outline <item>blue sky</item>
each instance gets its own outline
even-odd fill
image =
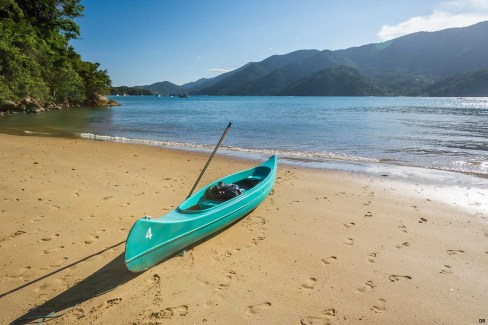
[[[114,0],[81,0],[85,7],[84,16],[76,20],[81,29],[81,38],[71,42],[86,61],[100,62],[102,68],[108,70],[114,86],[127,85],[143,85],[166,80],[180,85],[204,77],[208,78],[239,67],[251,61],[260,61],[274,54],[284,54],[300,49],[334,50],[378,42],[421,30],[432,31],[452,27],[466,26],[488,19],[488,0],[343,0],[146,0],[142,1]]]

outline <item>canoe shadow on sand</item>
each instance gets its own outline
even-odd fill
[[[88,277],[75,285],[39,306],[35,307],[16,319],[10,324],[24,324],[31,323],[37,320],[43,321],[58,317],[69,311],[75,306],[112,290],[138,276],[141,273],[133,273],[127,270],[124,264],[124,254],[123,252],[110,262]],[[48,277],[60,271],[58,270],[0,296],[4,296],[47,277]],[[86,258],[73,264],[78,263],[87,259]]]
[[[128,270],[125,265],[124,253],[121,253],[109,263],[79,283],[63,292],[57,296],[34,308],[10,323],[12,325],[33,323],[37,320],[42,322],[54,318],[62,316],[76,306],[91,299],[113,290],[145,272],[132,273]],[[1,298],[66,269],[125,242],[123,241],[85,258],[48,274],[0,295]],[[199,245],[219,235],[244,219],[255,210],[254,209],[238,219],[221,229],[187,246],[183,251],[190,250]],[[157,264],[163,263],[177,256],[181,256],[183,252],[177,252],[166,258]]]

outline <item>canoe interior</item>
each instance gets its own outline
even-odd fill
[[[238,185],[242,192],[241,196],[248,191],[255,187],[264,180],[271,171],[269,167],[260,166],[250,171],[246,171],[238,174],[238,177],[233,177],[235,180],[230,183]],[[205,193],[207,189],[216,184],[214,183],[207,186],[185,202],[180,207],[180,212],[193,213],[214,208],[223,203],[230,201],[231,200],[218,201],[205,198]],[[223,179],[224,183],[230,184],[229,180]],[[194,203],[191,206],[187,201]]]

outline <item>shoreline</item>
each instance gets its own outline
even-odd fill
[[[386,177],[397,186],[401,185],[412,197],[421,192],[428,197],[475,214],[482,214],[488,216],[488,206],[479,203],[488,198],[488,184],[483,184],[488,175],[476,173],[403,165],[378,161],[351,161],[335,159],[325,160],[316,160],[301,158],[282,157],[277,151],[268,150],[260,152],[254,150],[238,151],[228,147],[222,146],[216,156],[250,162],[260,161],[273,154],[277,154],[280,158],[280,164],[307,170],[317,170],[325,172],[343,172],[366,177],[374,177],[381,181]],[[126,138],[98,136],[80,136],[80,139],[93,141],[113,143],[122,143],[130,145],[139,145],[153,147],[180,152],[195,153],[206,156],[214,149],[209,146],[200,145],[184,146],[163,141],[145,140],[127,142]],[[456,200],[451,193],[453,189],[458,198],[464,198],[461,200]]]
[[[348,172],[355,172],[378,176],[388,173],[389,168],[393,170],[392,174],[403,177],[421,175],[425,178],[430,172],[433,178],[442,177],[442,172],[446,175],[460,175],[460,177],[445,177],[453,180],[457,183],[463,182],[467,186],[488,178],[488,174],[466,170],[457,170],[432,167],[426,167],[392,161],[387,161],[370,158],[352,157],[352,160],[329,152],[330,156],[316,157],[317,153],[311,152],[304,156],[295,151],[291,150],[251,149],[222,145],[216,154],[236,159],[251,160],[258,160],[276,154],[280,156],[282,161],[288,165],[301,167],[308,169],[341,170]],[[213,149],[214,145],[188,143],[146,139],[133,139],[124,137],[100,135],[85,133],[58,132],[58,133],[24,130],[7,130],[3,129],[0,134],[16,136],[38,136],[55,138],[74,139],[113,143],[122,143],[130,145],[139,145],[155,147],[170,150],[193,152],[204,154],[210,153]],[[468,177],[473,177],[473,180],[468,180]]]
[[[204,154],[128,144],[99,142],[74,139],[15,136],[1,134],[0,172],[2,205],[0,215],[3,226],[0,230],[0,252],[4,260],[0,280],[0,320],[5,324],[24,316],[68,312],[52,323],[175,323],[303,323],[470,323],[486,316],[488,257],[488,226],[485,215],[429,198],[420,186],[412,193],[390,178],[350,172],[300,168],[296,166],[280,165],[274,191],[258,208],[235,224],[187,251],[183,256],[176,256],[141,274],[129,274],[123,266],[124,241],[134,221],[146,215],[159,216],[181,203],[208,157]],[[256,165],[254,161],[216,155],[200,186],[222,176]]]
[[[314,160],[310,158],[294,158],[288,157],[282,158],[280,154],[272,150],[262,150],[258,153],[254,150],[237,151],[223,145],[216,154],[223,158],[236,159],[242,162],[258,162],[273,154],[277,154],[280,158],[280,164],[306,170],[316,170],[324,172],[342,172],[363,177],[373,177],[382,182],[387,179],[387,184],[393,183],[412,196],[419,196],[419,194],[475,215],[483,215],[488,216],[488,206],[481,203],[488,198],[488,185],[485,181],[488,175],[476,173],[397,164],[378,161],[350,161],[337,159],[321,160]],[[61,134],[55,135],[51,133],[35,132],[25,130],[21,133],[0,133],[13,136],[67,139],[75,139],[89,141],[152,147],[175,152],[197,154],[206,157],[213,149],[211,145],[186,144],[161,141],[138,139],[127,139],[122,137],[100,136],[89,136],[81,134]]]
[[[377,101],[366,98],[353,100],[342,98],[330,101],[324,100],[299,101],[295,109],[293,100],[262,100],[258,98],[252,100],[256,109],[261,108],[272,113],[277,105],[284,105],[289,116],[293,116],[301,122],[300,132],[302,136],[296,140],[285,133],[273,135],[271,131],[283,124],[293,129],[292,119],[288,118],[270,124],[270,128],[256,128],[255,137],[270,139],[268,144],[249,140],[246,133],[254,129],[249,122],[239,120],[238,112],[246,106],[246,101],[236,97],[222,99],[205,96],[195,101],[176,101],[137,97],[123,102],[125,108],[107,111],[85,110],[81,112],[53,112],[42,117],[31,116],[24,119],[20,116],[2,119],[3,128],[9,133],[35,132],[50,133],[55,136],[96,138],[102,140],[168,146],[180,146],[185,151],[192,147],[210,151],[221,132],[213,125],[200,121],[201,130],[193,132],[182,112],[203,113],[218,118],[218,112],[225,114],[226,118],[240,121],[240,126],[225,149],[238,155],[256,154],[261,156],[276,153],[293,161],[310,161],[311,166],[352,170],[373,170],[384,164],[400,168],[414,166],[431,170],[443,170],[466,174],[488,179],[488,165],[484,158],[482,137],[472,130],[471,138],[457,138],[455,116],[459,114],[469,120],[475,116],[483,117],[483,106],[479,109],[478,104],[465,100],[434,101],[398,100],[388,99]],[[430,132],[425,123],[411,123],[410,118],[425,119],[435,118],[435,114],[447,114],[445,125],[432,126],[434,131]],[[317,133],[313,128],[303,127],[307,122],[300,113],[302,109],[317,117]],[[363,114],[373,119],[366,125]],[[343,123],[349,127],[351,131],[342,130]],[[323,121],[333,117],[329,125]],[[382,136],[376,138],[372,136],[375,132]],[[422,145],[417,148],[416,141],[421,141]],[[426,134],[424,139],[418,138],[420,134]],[[149,128],[145,130],[141,125],[147,124]],[[446,129],[446,125],[452,125],[452,129]],[[63,126],[58,128],[60,119]],[[219,109],[209,108],[216,105]],[[456,142],[451,146],[451,140]]]
[[[487,179],[488,175],[480,172],[465,170],[446,169],[433,167],[427,167],[404,163],[397,161],[376,159],[372,158],[358,157],[332,153],[323,154],[315,152],[299,152],[291,150],[252,149],[228,146],[223,145],[220,149],[220,155],[236,158],[249,159],[260,159],[275,154],[285,157],[287,163],[291,165],[307,168],[320,169],[343,170],[351,172],[359,172],[371,174],[381,174],[380,167],[383,166],[393,168],[400,172],[401,168],[415,170],[423,170],[442,173],[453,173],[483,179]],[[88,133],[82,133],[75,136],[86,140],[143,145],[159,147],[171,150],[175,150],[206,153],[213,151],[213,146],[209,145],[146,139],[137,139],[114,136],[99,135]]]

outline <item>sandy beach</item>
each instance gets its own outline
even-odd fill
[[[159,217],[183,201],[207,159],[207,155],[145,146],[71,139],[0,135],[0,253],[2,266],[0,273],[0,323],[27,323],[30,317],[62,315],[49,321],[54,324],[331,324],[477,324],[488,317],[488,229],[487,216],[404,191],[386,178],[347,172],[305,169],[280,165],[274,190],[257,209],[237,223],[187,251],[140,274],[130,274],[123,264],[124,242],[133,223],[145,215]],[[201,185],[225,175],[253,166],[257,163],[216,156],[202,181]]]

